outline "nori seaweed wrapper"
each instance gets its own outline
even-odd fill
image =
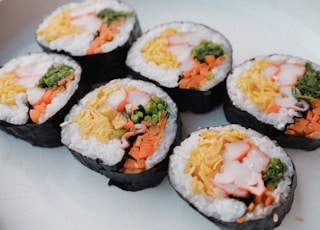
[[[254,116],[247,112],[240,109],[233,105],[228,97],[223,106],[224,113],[227,120],[231,123],[236,123],[248,128],[251,128],[267,136],[273,140],[277,141],[280,146],[286,148],[292,148],[301,149],[305,150],[310,151],[314,150],[320,147],[320,140],[291,135],[288,135],[281,131],[273,127],[272,125],[266,124],[256,119]]]
[[[190,111],[194,113],[205,113],[210,111],[214,108],[222,103],[225,99],[227,95],[226,88],[226,80],[222,81],[217,85],[206,91],[191,90],[185,89],[181,89],[177,87],[173,88],[164,87],[157,82],[143,76],[137,73],[130,69],[130,75],[133,79],[137,79],[151,82],[162,88],[163,90],[167,92],[177,105],[179,112],[185,112]]]
[[[16,137],[24,140],[35,146],[44,147],[55,147],[62,146],[61,139],[61,130],[60,125],[63,121],[65,116],[69,111],[74,104],[77,103],[79,98],[83,97],[88,91],[88,87],[80,80],[78,88],[76,92],[72,96],[63,108],[57,112],[57,113],[42,124],[35,124],[29,119],[26,124],[19,125],[11,124],[5,121],[0,121],[0,129]]]
[[[169,182],[171,186],[175,191],[178,196],[186,202],[186,203],[200,214],[216,225],[219,229],[226,230],[271,230],[281,225],[281,224],[285,217],[290,211],[294,200],[295,190],[297,186],[298,182],[297,177],[296,168],[293,161],[291,160],[292,165],[293,169],[293,173],[290,178],[291,179],[290,190],[288,195],[284,201],[277,207],[273,209],[271,213],[267,215],[263,218],[253,220],[245,221],[241,224],[236,222],[227,222],[211,216],[208,216],[203,213],[191,202],[181,193],[175,188],[174,183],[170,179],[171,174],[169,174]],[[252,201],[252,197],[248,197],[241,200],[248,205]],[[189,138],[191,134],[190,134],[185,138]]]
[[[84,165],[92,170],[97,172],[109,178],[109,185],[113,185],[118,187],[123,190],[128,191],[137,191],[157,186],[167,175],[167,171],[168,167],[169,157],[175,146],[180,143],[182,136],[182,122],[180,117],[178,113],[177,122],[177,130],[175,139],[171,146],[169,151],[165,159],[160,162],[153,167],[140,173],[136,174],[127,174],[118,172],[124,162],[121,162],[116,165],[110,166],[103,164],[101,160],[97,159],[95,160],[87,157],[71,149],[69,149],[74,157]]]
[[[206,218],[211,221],[221,229],[224,230],[271,230],[275,228],[281,224],[286,215],[290,211],[294,198],[294,193],[297,186],[297,177],[296,172],[292,178],[292,183],[290,187],[290,191],[289,195],[285,201],[278,207],[273,209],[271,214],[267,215],[266,218],[247,221],[241,224],[234,222],[225,222],[220,220],[213,217],[209,217],[198,211],[196,207],[195,207],[187,200],[176,191],[179,196],[183,199],[193,208]]]
[[[78,62],[82,68],[82,75],[85,80],[90,84],[96,84],[103,83],[107,82],[116,78],[121,78],[121,76],[125,77],[128,73],[128,68],[125,63],[125,61],[129,49],[133,43],[141,34],[141,29],[139,21],[135,14],[135,23],[133,28],[126,43],[109,52],[90,55],[79,56],[75,56],[68,52],[63,51],[53,50],[49,48],[38,42],[43,51],[49,53],[56,53],[63,54],[69,56]]]
[[[214,29],[207,26],[207,25],[181,21],[171,22],[174,23],[179,23],[182,25],[192,23],[194,27],[199,26],[205,28],[210,31],[214,34],[221,36],[221,39],[227,44],[224,44],[224,51],[227,58],[227,64],[221,72],[225,71],[224,78],[217,82],[218,83],[207,90],[189,89],[183,89],[178,86],[174,87],[168,87],[160,83],[151,76],[143,73],[144,70],[137,71],[138,66],[131,65],[131,63],[128,64],[128,60],[130,55],[128,55],[127,59],[127,63],[129,70],[129,77],[136,79],[147,81],[153,83],[167,92],[177,105],[180,112],[185,112],[190,111],[194,113],[205,113],[210,111],[223,102],[227,94],[226,89],[226,77],[229,73],[231,71],[233,59],[232,58],[233,50],[231,45],[228,39],[222,34]],[[165,23],[151,29],[144,34],[146,35],[152,32],[153,29],[157,29],[159,27],[168,25],[168,28],[170,28],[171,23]],[[183,77],[180,73],[179,80]],[[138,43],[139,39],[135,42]],[[202,40],[206,40],[204,37]],[[145,36],[143,34],[141,37]],[[210,43],[212,41],[209,39]],[[145,64],[141,64],[142,66]]]

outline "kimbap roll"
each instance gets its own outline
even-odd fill
[[[208,111],[223,101],[226,94],[225,85],[225,79],[232,66],[232,49],[231,45],[224,35],[217,31],[205,25],[191,22],[170,22],[155,27],[149,30],[136,40],[130,49],[126,61],[131,75],[136,78],[151,81],[163,88],[173,99],[177,104],[180,111],[191,111],[197,113],[203,113]]]
[[[80,86],[81,74],[81,67],[73,60],[67,56],[55,54],[48,54],[39,52],[27,54],[13,59],[6,63],[0,70],[0,128],[5,131],[17,137],[25,140],[36,146],[49,147],[61,146],[60,124],[71,107],[85,92]]]
[[[160,88],[151,83],[127,78],[113,80],[89,93],[72,108],[62,124],[62,141],[79,161],[91,169],[109,178],[109,184],[115,185],[124,190],[135,191],[158,185],[167,174],[168,157],[174,146],[181,140],[181,121],[175,104],[169,96]]]
[[[252,128],[268,136],[272,139],[278,141],[279,145],[286,148],[295,148],[307,150],[313,150],[320,147],[320,66],[307,60],[297,57],[281,54],[276,54],[268,56],[259,56],[247,61],[236,67],[227,78],[227,90],[229,98],[224,105],[224,111],[228,121]]]
[[[60,6],[44,19],[37,29],[36,34],[36,38],[41,47],[46,51],[63,53],[71,56],[80,63],[83,69],[83,75],[91,84],[105,82],[120,76],[126,76],[127,72],[127,68],[125,64],[125,59],[129,48],[133,42],[141,33],[141,31],[137,16],[134,10],[124,3],[112,0],[87,0],[82,2],[73,2]]]
[[[290,211],[294,198],[294,193],[297,183],[297,178],[294,165],[288,154],[267,137],[251,129],[247,129],[239,125],[232,125],[204,128],[193,132],[175,148],[173,153],[170,157],[168,174],[170,183],[180,196],[196,210],[222,229],[273,229],[280,225],[286,214]]]

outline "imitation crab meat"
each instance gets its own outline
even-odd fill
[[[224,191],[226,195],[230,195],[238,197],[247,197],[249,193],[260,196],[264,193],[266,189],[263,181],[261,172],[265,171],[269,163],[269,157],[256,147],[252,147],[245,141],[240,141],[236,142],[225,144],[225,151],[223,155],[223,165],[221,168],[221,172],[217,173],[212,180],[212,182],[215,186]]]

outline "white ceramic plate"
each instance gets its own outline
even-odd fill
[[[0,132],[0,230],[23,229],[130,229],[176,229],[217,229],[217,227],[186,204],[173,190],[166,179],[157,187],[137,192],[126,192],[114,187],[108,187],[106,178],[86,168],[73,158],[66,148],[62,147],[51,149],[34,147],[27,143]],[[148,1],[144,0],[126,0],[126,2],[136,9],[141,26],[144,31],[158,24],[175,20],[200,22],[208,25],[223,33],[231,42],[234,52],[234,65],[257,55],[280,53],[295,55],[320,63],[320,4],[318,0],[277,0],[261,1],[175,0]],[[0,0],[0,66],[12,58],[30,51],[40,51],[34,39],[34,33],[42,18],[60,5],[68,1],[62,0],[51,1],[29,0]],[[278,229],[317,229],[319,222],[318,218],[320,211],[320,149],[315,151],[288,150],[295,163],[298,175],[298,184],[292,209]],[[200,127],[227,124],[222,109],[218,108],[210,113],[199,115],[183,112],[184,136]]]

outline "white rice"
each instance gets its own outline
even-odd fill
[[[270,60],[274,61],[278,63],[300,63],[304,64],[308,61],[301,58],[285,55],[280,55],[276,55],[264,56],[259,56],[244,62],[238,66],[234,68],[232,72],[228,75],[227,80],[227,91],[230,98],[234,106],[253,115],[258,120],[267,124],[273,125],[276,129],[283,130],[288,123],[294,123],[294,117],[301,117],[300,113],[288,108],[281,108],[279,113],[266,113],[262,111],[255,105],[247,97],[244,92],[237,88],[237,84],[238,78],[251,69],[254,64],[257,60]],[[320,70],[320,67],[312,63],[313,68]]]
[[[86,55],[86,52],[92,41],[95,37],[98,31],[87,30],[83,33],[77,36],[71,35],[66,36],[62,36],[57,39],[50,42],[47,41],[44,36],[36,36],[37,41],[44,46],[51,50],[67,52],[74,56],[82,56]],[[45,28],[52,17],[60,14],[64,10],[69,9],[73,10],[83,8],[87,8],[93,10],[97,13],[102,10],[107,8],[116,11],[121,11],[132,12],[134,13],[133,9],[124,3],[118,1],[110,0],[88,0],[81,2],[72,2],[65,5],[59,7],[43,20],[43,21],[38,27],[37,31]],[[113,40],[108,42],[101,46],[103,53],[107,53],[125,44],[128,40],[136,22],[135,14],[129,17],[121,24],[120,28],[120,32],[114,36]]]
[[[103,143],[94,138],[87,139],[79,134],[78,129],[78,124],[72,122],[72,119],[75,115],[80,113],[82,109],[86,106],[89,100],[97,94],[97,90],[94,90],[86,95],[80,102],[71,109],[70,113],[66,116],[65,121],[66,125],[62,127],[62,142],[69,148],[83,155],[92,159],[100,159],[106,165],[112,166],[120,162],[124,156],[125,152],[120,146],[121,143],[119,139],[112,139],[106,144]],[[169,118],[167,121],[164,134],[158,145],[158,148],[155,153],[146,159],[146,169],[152,168],[155,165],[163,160],[166,156],[171,146],[175,139],[177,131],[177,107],[170,97],[161,89],[153,85],[153,84],[142,81],[127,79],[115,79],[101,87],[106,88],[113,88],[119,86],[133,86],[141,91],[145,92],[152,95],[155,95],[162,99],[168,103],[168,110],[170,114]]]
[[[48,54],[40,52],[38,53],[32,53],[28,54],[15,58],[11,60],[3,66],[0,70],[0,77],[4,75],[12,72],[17,69],[25,67],[27,68],[31,67],[31,74],[35,73],[40,76],[34,80],[25,83],[25,88],[27,85],[27,90],[40,89],[37,87],[37,83],[40,77],[44,75],[47,71],[50,66],[54,64],[58,65],[63,64],[67,65],[73,68],[74,70],[75,79],[67,84],[67,90],[63,92],[58,94],[47,107],[45,112],[40,116],[38,124],[42,124],[59,111],[65,105],[75,92],[77,90],[81,75],[81,67],[77,63],[67,56],[55,54]],[[16,101],[16,105],[12,105],[0,104],[0,119],[9,123],[17,125],[25,124],[29,118],[29,109],[28,104],[30,99],[28,93],[21,93],[15,96]]]
[[[292,161],[283,149],[277,146],[268,138],[250,129],[246,129],[238,125],[225,125],[227,126],[215,127],[211,127],[207,129],[202,129],[194,132],[180,144],[181,145],[174,148],[174,152],[170,157],[169,170],[168,172],[170,181],[175,190],[185,199],[198,209],[198,211],[209,217],[213,217],[226,222],[233,222],[244,215],[245,220],[262,218],[271,213],[273,209],[279,206],[285,201],[288,196],[290,191],[291,179],[295,173]],[[217,132],[229,130],[238,130],[245,134],[265,153],[271,158],[274,157],[278,158],[286,165],[288,169],[285,174],[285,179],[280,182],[277,188],[274,192],[276,202],[273,204],[265,208],[261,207],[256,207],[254,212],[250,213],[251,212],[246,213],[247,207],[244,203],[236,199],[228,198],[215,199],[204,194],[193,194],[192,189],[193,183],[191,175],[184,173],[187,162],[190,155],[191,151],[197,148],[199,140],[199,133],[204,130],[212,130]]]
[[[187,34],[190,36],[189,42],[194,46],[198,45],[201,40],[208,40],[218,44],[222,45],[226,54],[226,61],[222,64],[211,71],[215,77],[200,87],[200,91],[206,91],[223,81],[230,70],[232,65],[232,47],[228,40],[220,33],[204,25],[190,22],[173,22],[160,25],[151,29],[139,38],[135,42],[130,49],[127,56],[126,64],[131,68],[145,77],[157,82],[161,85],[170,88],[178,87],[179,75],[181,75],[181,69],[179,68],[166,70],[158,66],[153,62],[147,62],[141,53],[141,48],[150,40],[159,36],[164,31],[169,28],[173,28],[182,33]]]

